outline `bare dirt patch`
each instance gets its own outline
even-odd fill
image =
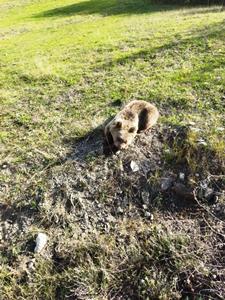
[[[103,141],[102,128],[98,128],[81,139],[71,142],[71,151],[65,159],[46,170],[41,184],[32,184],[24,193],[16,204],[2,207],[1,236],[6,242],[2,244],[2,250],[13,270],[21,265],[21,261],[26,258],[26,265],[18,276],[22,276],[24,283],[29,285],[30,276],[34,276],[27,266],[32,264],[35,234],[40,228],[49,234],[50,240],[45,256],[53,263],[56,274],[74,267],[78,268],[88,267],[90,258],[98,273],[102,272],[95,260],[106,244],[105,237],[115,241],[110,250],[112,262],[106,267],[109,274],[115,274],[109,279],[109,285],[104,291],[109,299],[143,299],[147,296],[160,298],[163,279],[166,275],[170,286],[165,283],[167,296],[177,298],[188,296],[194,299],[195,295],[202,295],[211,299],[220,299],[225,295],[224,286],[224,260],[223,255],[225,238],[224,215],[225,210],[224,199],[225,182],[222,162],[207,149],[201,148],[192,152],[193,158],[200,161],[194,172],[186,158],[189,154],[187,135],[189,128],[183,127],[167,127],[160,125],[148,132],[138,135],[134,143],[128,150],[107,156],[103,155]],[[71,295],[77,299],[88,299],[102,295],[103,290],[93,287],[96,294],[92,294],[86,285],[81,292],[81,282],[72,287],[72,282],[65,290],[65,295]],[[122,255],[124,247],[136,247],[142,251],[126,259]],[[117,256],[126,260],[115,270],[110,264],[117,264]],[[213,158],[203,167],[204,156]],[[139,235],[136,225],[140,223],[144,226]],[[145,268],[152,269],[153,264],[156,270],[150,275]],[[18,252],[20,256],[14,254],[15,244],[19,245]],[[91,283],[98,286],[103,278]],[[62,278],[58,283],[57,293],[63,281]],[[185,241],[177,242],[181,237],[186,237]],[[126,275],[120,273],[124,267]],[[168,147],[170,147],[170,154],[168,158]],[[126,276],[130,276],[131,280],[127,280]],[[28,271],[29,277],[24,276]],[[209,172],[216,172],[217,176]],[[201,154],[202,160],[198,160]],[[88,258],[86,252],[90,252]],[[117,243],[118,249],[114,248]],[[129,230],[123,228],[128,226]],[[189,261],[190,265],[185,265]]]

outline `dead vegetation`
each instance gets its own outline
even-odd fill
[[[106,157],[102,153],[102,131],[98,129],[72,144],[71,151],[63,161],[46,169],[43,178],[35,182],[36,190],[31,183],[13,206],[3,206],[2,222],[3,226],[2,237],[5,241],[1,246],[2,255],[7,261],[8,267],[1,267],[3,299],[13,299],[17,293],[19,299],[96,299],[186,299],[195,299],[199,297],[205,299],[223,299],[225,294],[224,285],[224,265],[225,235],[224,218],[225,214],[224,195],[225,186],[224,167],[224,160],[209,149],[190,140],[190,126],[170,127],[160,125],[152,131],[138,136],[134,144],[128,150]],[[41,230],[50,236],[48,246],[43,255],[33,254],[35,235]],[[35,295],[31,292],[35,288]]]

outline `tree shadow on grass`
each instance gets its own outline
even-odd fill
[[[199,7],[191,8],[187,11],[182,14],[187,15],[194,15],[201,14],[214,13],[218,13],[222,11],[222,7],[218,5],[216,6],[211,6],[213,7],[208,6],[204,7],[203,6]]]
[[[177,61],[180,60],[181,64],[187,60],[189,50],[196,52],[202,53],[203,60],[198,63],[194,61],[191,68],[184,74],[181,66],[180,68],[181,76],[176,80],[184,84],[188,84],[193,83],[193,85],[199,84],[203,86],[209,73],[213,73],[217,69],[222,69],[225,65],[223,54],[219,50],[217,55],[213,55],[213,48],[211,51],[211,44],[218,42],[225,41],[225,22],[223,21],[210,26],[192,30],[188,36],[174,36],[170,41],[164,42],[164,44],[160,46],[154,46],[136,51],[132,53],[126,54],[121,57],[106,62],[99,66],[100,69],[109,70],[115,67],[133,64],[139,60],[151,65],[154,68],[157,63],[158,58],[162,59],[164,55],[170,56],[175,66],[177,65]],[[168,109],[174,106],[172,102],[165,100],[164,106]],[[217,108],[217,104],[213,98],[209,104],[213,109]],[[180,71],[175,68],[175,74]]]
[[[129,14],[135,14],[152,13],[162,11],[172,10],[177,8],[176,6],[166,5],[154,5],[149,2],[151,1],[143,0],[138,1],[130,0],[121,1],[115,0],[87,0],[89,1],[84,1],[65,6],[52,9],[36,15],[36,17],[60,17],[71,16],[77,14],[85,15],[96,14],[100,14],[104,16],[112,15]]]
[[[202,42],[212,39],[216,39],[220,41],[224,40],[225,20],[221,22],[211,26],[210,28],[208,27],[198,30],[194,30],[190,32],[190,36],[184,38],[180,37],[178,38],[174,37],[173,40],[170,41],[161,46],[153,48],[141,50],[137,52],[132,53],[111,61],[107,63],[102,65],[101,68],[105,69],[106,67],[111,68],[112,66],[125,64],[133,62],[138,59],[142,59],[151,61],[155,59],[156,55],[157,54],[164,51],[171,50],[177,48],[181,50],[181,51],[186,50],[188,46],[194,46],[201,49],[199,50],[205,50],[201,48],[206,44]],[[174,42],[174,38],[176,39]]]
[[[186,5],[180,6],[182,5],[156,4],[152,3],[148,0],[138,0],[140,1],[128,0],[121,1],[115,0],[88,0],[84,1],[65,6],[52,9],[48,10],[36,15],[36,17],[62,17],[71,16],[77,14],[84,15],[99,14],[103,16],[115,15],[126,14],[136,14],[153,13],[163,11],[167,11],[186,8],[191,10],[186,12],[181,12],[188,15],[204,13],[215,13],[221,11],[221,7],[217,6],[211,7],[203,7],[189,8],[191,7]]]

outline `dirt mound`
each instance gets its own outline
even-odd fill
[[[125,261],[117,268],[118,275],[113,274],[106,292],[109,299],[144,299],[148,296],[158,298],[163,290],[162,283],[167,289],[167,297],[178,298],[197,294],[216,299],[225,295],[223,283],[224,279],[221,269],[224,264],[223,256],[225,231],[224,223],[225,209],[224,198],[225,182],[220,159],[207,149],[201,148],[191,148],[188,139],[188,127],[167,127],[159,126],[151,131],[138,135],[134,143],[128,150],[107,156],[103,154],[103,143],[101,127],[73,143],[70,153],[63,162],[57,164],[46,170],[42,180],[36,185],[32,184],[14,206],[2,207],[2,239],[7,240],[2,248],[3,253],[9,250],[7,256],[12,269],[22,264],[13,256],[13,245],[20,245],[20,254],[27,259],[28,266],[33,256],[34,244],[33,226],[37,226],[50,233],[50,241],[46,254],[53,263],[56,272],[66,270],[74,266],[77,268],[90,267],[87,262],[91,259],[99,275],[99,267],[95,265],[95,261],[107,244],[106,237],[115,241],[111,249],[106,250],[105,256],[110,255],[110,264],[105,266],[109,273],[115,271],[111,264],[118,264],[118,258]],[[80,295],[80,284],[73,288],[72,299],[89,299],[93,296],[85,286],[85,295]],[[129,252],[133,247],[138,250],[128,258],[124,254],[124,248]],[[191,154],[198,162],[193,170],[193,166],[187,158]],[[73,283],[70,281],[69,287],[65,288],[65,295],[69,297]],[[205,158],[213,155],[213,159],[203,166]],[[190,253],[190,264],[188,268],[187,257]],[[101,293],[98,288],[95,292],[100,298]],[[120,271],[125,268],[125,277]],[[194,268],[196,263],[203,266]],[[210,174],[216,170],[218,175]],[[201,152],[202,161],[198,160]],[[151,275],[146,268],[153,271]],[[63,284],[60,280],[58,288]],[[151,270],[154,264],[156,270]],[[86,257],[87,250],[90,257]],[[126,276],[132,278],[127,281]],[[23,277],[25,284],[27,279]]]

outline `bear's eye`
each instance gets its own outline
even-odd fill
[[[129,133],[131,133],[135,132],[135,128],[133,127],[129,129]]]

